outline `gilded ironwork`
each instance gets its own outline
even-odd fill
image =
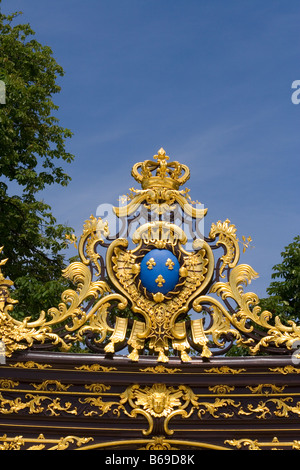
[[[299,374],[300,372],[300,368],[298,368],[292,365],[288,365],[284,367],[269,368],[271,372],[276,372],[280,373],[284,375],[291,374]]]
[[[77,367],[75,367],[75,369],[80,370],[84,370],[92,372],[106,372],[117,371],[117,368],[115,367],[107,367],[97,364],[93,364],[89,365],[84,365]]]
[[[27,362],[22,362],[10,363],[9,366],[12,367],[30,369],[34,369],[34,368],[38,369],[42,369],[51,368],[53,367],[49,364],[42,363],[42,364],[32,361],[25,361]]]
[[[34,348],[38,345],[46,344],[67,352],[75,342],[84,343],[91,351],[111,355],[125,347],[129,349],[128,358],[135,362],[143,352],[155,354],[158,362],[168,362],[172,351],[180,355],[182,362],[190,362],[194,354],[208,359],[216,353],[227,351],[234,343],[247,348],[252,356],[266,350],[291,353],[296,342],[300,340],[300,327],[293,320],[284,325],[278,317],[272,318],[271,312],[260,310],[258,295],[243,290],[258,275],[250,266],[239,263],[241,243],[244,252],[253,239],[243,236],[241,242],[237,237],[236,228],[228,219],[212,224],[207,238],[199,232],[199,225],[208,211],[191,200],[188,189],[179,189],[191,177],[187,165],[171,161],[162,147],[152,160],[136,163],[132,169],[132,175],[143,189],[131,189],[125,205],[114,208],[114,212],[123,227],[134,222],[135,231],[130,238],[128,229],[125,236],[117,234],[113,237],[107,220],[92,216],[85,222],[80,240],[70,235],[68,240],[78,248],[79,260],[70,264],[62,273],[74,285],[74,289],[70,288],[63,292],[59,305],[42,312],[36,321],[29,317],[21,321],[14,320],[13,311],[16,301],[9,295],[14,282],[5,278],[1,271],[8,259],[0,261],[0,338],[7,357],[12,357],[15,352]],[[216,253],[220,247],[223,253],[217,258]]]
[[[162,365],[158,365],[154,367],[148,367],[144,369],[140,369],[141,372],[161,373],[164,373],[173,374],[177,372],[181,372],[183,370],[176,368],[168,368]]]
[[[219,385],[211,386],[210,385],[209,390],[216,394],[227,394],[235,390],[235,388],[236,387],[227,385],[221,384]]]
[[[299,431],[300,402],[299,382],[295,373],[286,378],[280,371],[269,371],[277,364],[288,365],[290,358],[223,358],[213,361],[218,367],[207,367],[207,363],[199,358],[191,364],[181,363],[179,358],[173,358],[167,366],[155,362],[144,356],[138,364],[133,364],[125,358],[99,358],[97,365],[93,354],[84,355],[53,353],[44,353],[43,357],[52,361],[54,368],[36,368],[9,367],[11,360],[1,369],[2,377],[0,383],[0,448],[11,450],[16,449],[47,450],[61,443],[63,449],[64,439],[74,435],[75,429],[81,429],[76,435],[89,440],[77,447],[76,441],[70,442],[66,449],[140,449],[149,450],[216,449],[250,449],[247,442],[256,442],[259,448],[297,449]],[[40,352],[30,352],[28,358],[41,357]],[[278,443],[272,442],[274,429],[278,438]],[[43,437],[33,438],[41,433]],[[109,367],[113,362],[117,367]]]
[[[48,396],[44,395],[36,395],[28,393],[23,401],[19,396],[15,399],[6,399],[0,392],[0,414],[6,415],[9,414],[17,414],[21,411],[28,409],[29,414],[35,414],[46,413],[50,416],[58,416],[62,412],[75,415],[77,414],[77,408],[72,406],[71,402],[67,401],[63,404],[60,398],[52,398]]]
[[[273,384],[260,384],[256,386],[247,386],[251,391],[253,393],[259,393],[263,394],[268,395],[271,393],[279,393],[284,391],[285,387],[286,386],[276,386]]]
[[[33,445],[28,445],[26,450],[64,450],[72,448],[78,448],[89,442],[93,440],[93,438],[82,438],[75,436],[71,436],[63,437],[59,439],[46,439],[42,433],[35,439],[27,439],[20,435],[15,437],[11,438],[6,435],[0,436],[0,450],[23,450],[28,443]]]
[[[279,441],[278,437],[274,437],[271,441],[260,441],[257,439],[254,440],[250,439],[240,439],[226,440],[223,444],[228,444],[238,449],[245,447],[249,450],[300,450],[300,441],[298,440],[289,441],[283,442],[285,441]]]
[[[219,367],[213,367],[209,369],[205,369],[205,372],[209,373],[224,374],[240,374],[246,371],[247,370],[243,368],[235,369],[231,368],[227,366],[223,366]]]

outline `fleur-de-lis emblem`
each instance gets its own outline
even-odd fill
[[[152,270],[154,265],[155,266],[156,266],[156,262],[155,262],[154,258],[150,258],[147,262],[148,263],[146,263],[149,270]]]
[[[169,258],[168,258],[165,264],[165,266],[167,266],[169,270],[173,270],[173,267],[175,263]]]
[[[155,280],[156,284],[157,282],[158,287],[162,287],[165,282],[166,282],[162,275],[160,274]]]

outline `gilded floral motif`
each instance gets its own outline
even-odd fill
[[[253,356],[270,347],[282,348],[289,352],[300,339],[300,327],[293,320],[284,325],[278,316],[273,320],[270,312],[260,310],[258,295],[243,290],[258,275],[249,265],[239,264],[240,250],[235,226],[228,219],[212,224],[207,239],[193,229],[205,216],[207,211],[191,200],[188,189],[178,189],[191,177],[187,166],[176,161],[172,163],[162,147],[152,160],[136,163],[132,169],[132,176],[141,184],[142,189],[131,189],[128,204],[114,209],[115,216],[121,221],[128,220],[141,209],[147,212],[147,221],[139,223],[131,237],[123,238],[117,235],[112,239],[108,221],[91,215],[84,224],[81,239],[69,235],[69,242],[78,247],[79,260],[71,263],[62,273],[75,287],[63,291],[60,304],[42,312],[35,322],[29,317],[21,321],[14,320],[13,311],[16,301],[10,297],[10,289],[14,282],[5,278],[1,270],[8,259],[0,260],[0,329],[1,345],[6,357],[10,357],[17,351],[29,349],[34,345],[46,343],[67,352],[74,343],[86,341],[87,346],[108,354],[114,354],[117,348],[129,347],[129,359],[137,361],[145,347],[157,355],[157,362],[168,362],[171,348],[178,352],[183,362],[191,361],[190,349],[195,349],[203,358],[209,358],[217,350],[227,349],[234,343],[247,348]],[[170,256],[165,262],[169,276],[158,273],[156,278],[157,290],[153,292],[141,282],[141,259],[153,249],[160,250],[169,250]],[[131,328],[127,308],[138,317]],[[242,244],[244,249],[250,245],[251,237],[242,236]],[[200,314],[197,319],[187,322],[190,310]],[[182,223],[175,223],[175,216],[178,211],[186,220]],[[156,262],[151,257],[147,265],[150,274],[153,270]],[[176,271],[176,279],[170,288],[168,282]],[[222,254],[215,259],[218,247],[224,248]],[[186,247],[189,237],[192,241],[190,251]],[[132,220],[139,221],[139,213]],[[110,314],[117,307],[118,314]],[[129,250],[130,241],[135,246]],[[57,330],[64,324],[63,331]],[[204,321],[208,315],[211,321]]]

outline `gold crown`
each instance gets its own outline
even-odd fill
[[[136,163],[132,169],[132,176],[141,184],[143,189],[162,187],[176,190],[188,180],[190,176],[190,172],[187,166],[176,161],[167,163],[168,157],[162,147],[153,158],[157,159],[157,163],[151,160],[147,160],[143,162]]]

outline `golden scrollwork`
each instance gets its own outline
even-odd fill
[[[178,448],[173,446],[166,440],[164,436],[154,436],[151,441],[147,443],[145,447],[140,447],[139,450],[162,450],[166,451],[173,450],[179,450]]]
[[[179,204],[189,216],[199,218],[203,218],[207,212],[207,209],[195,208],[190,202],[190,198],[188,195],[189,190],[179,190],[179,187],[185,183],[189,178],[190,174],[189,168],[185,165],[178,162],[166,162],[170,159],[165,153],[162,147],[154,157],[158,161],[147,160],[143,162],[136,163],[132,169],[132,176],[142,185],[142,190],[131,189],[130,197],[131,201],[127,206],[114,208],[115,212],[119,218],[130,215],[142,204],[159,214],[161,214],[173,208],[175,203]]]
[[[23,410],[27,409],[30,414],[49,413],[50,416],[58,416],[62,411],[68,414],[77,415],[77,410],[75,406],[75,409],[69,401],[63,404],[60,399],[56,397],[52,398],[45,395],[34,395],[30,393],[26,394],[25,401],[20,396],[15,399],[6,399],[0,392],[0,413],[5,415],[10,414],[16,414]]]
[[[211,287],[211,292],[217,293],[222,299],[232,298],[238,305],[238,310],[231,315],[223,311],[233,327],[235,327],[238,333],[236,333],[237,343],[248,347],[251,354],[257,354],[262,348],[266,348],[271,345],[279,347],[284,346],[288,349],[292,349],[294,343],[299,340],[300,328],[295,322],[289,321],[289,326],[283,325],[279,317],[275,317],[275,326],[269,323],[272,317],[271,313],[267,311],[261,312],[259,305],[259,298],[255,293],[249,292],[244,293],[243,286],[247,284],[258,275],[250,266],[242,264],[236,266],[231,270],[228,282],[217,282]],[[244,337],[242,333],[248,334],[252,332],[254,327],[254,323],[262,327],[267,332],[260,340],[256,341],[252,338]],[[221,304],[215,303],[219,306]]]
[[[115,367],[109,367],[103,366],[99,364],[93,364],[89,365],[88,364],[80,366],[74,368],[78,370],[83,370],[91,372],[108,372],[117,371],[117,368]]]
[[[43,391],[66,391],[73,385],[71,384],[62,384],[60,381],[56,380],[47,380],[39,384],[32,383],[32,386],[36,389],[34,390]]]
[[[286,386],[276,386],[273,384],[259,384],[256,386],[247,386],[251,391],[253,393],[259,393],[263,394],[268,395],[272,393],[279,393],[284,391],[285,387]]]
[[[154,367],[149,367],[142,369],[140,369],[141,372],[145,372],[160,373],[164,373],[173,374],[177,372],[182,372],[182,369],[176,368],[168,368],[162,365],[158,365]]]
[[[234,343],[247,348],[253,355],[272,347],[291,351],[300,337],[300,327],[293,320],[284,325],[278,317],[273,318],[270,312],[260,310],[258,295],[244,290],[257,275],[253,268],[245,264],[239,264],[240,248],[235,226],[228,220],[212,223],[208,238],[199,232],[198,225],[208,211],[191,200],[188,189],[179,189],[191,176],[187,166],[176,161],[171,162],[162,147],[152,160],[136,163],[132,169],[132,175],[143,188],[131,189],[128,205],[113,208],[116,217],[123,223],[124,219],[138,222],[132,235],[111,237],[108,220],[92,216],[84,223],[82,237],[68,236],[69,242],[78,247],[79,261],[73,262],[63,270],[63,275],[75,287],[64,290],[59,305],[42,312],[36,321],[29,317],[17,322],[12,313],[17,301],[11,298],[10,292],[13,282],[5,278],[1,270],[8,259],[0,260],[0,338],[7,357],[38,344],[48,343],[67,352],[74,343],[83,342],[104,354],[110,355],[123,348],[129,348],[129,360],[136,361],[144,351],[157,354],[157,362],[167,363],[173,348],[184,363],[191,361],[191,351],[204,358],[210,358],[216,350],[229,348]],[[146,266],[147,276],[154,275],[155,287],[146,284],[142,261],[147,254],[151,254]],[[166,257],[161,264],[151,256],[152,250],[165,250]],[[243,249],[252,241],[251,237],[242,237]],[[219,259],[215,254],[220,246],[224,250]],[[197,315],[190,320],[188,316],[192,311]],[[136,213],[144,211],[144,220]],[[172,275],[175,282],[168,285]]]
[[[135,417],[138,413],[142,415],[148,420],[149,429],[143,431],[143,435],[149,435],[153,429],[153,418],[164,418],[164,432],[169,435],[174,433],[168,426],[170,420],[176,415],[180,415],[185,418],[189,417],[193,413],[194,407],[187,413],[186,408],[191,404],[196,405],[197,398],[189,387],[183,385],[176,387],[167,386],[164,384],[155,384],[151,387],[144,387],[136,384],[127,388],[125,392],[121,396],[120,404],[129,403],[132,409],[130,413],[123,409],[125,413],[131,417]]]
[[[14,382],[13,380],[7,379],[3,379],[1,380],[0,381],[0,388],[3,389],[10,389],[18,386],[19,384],[19,382]]]
[[[0,450],[23,450],[26,446],[26,450],[64,450],[68,449],[72,446],[78,448],[94,439],[90,437],[86,437],[68,436],[57,439],[46,439],[42,433],[36,438],[25,438],[22,436],[9,437],[6,435],[0,436]]]
[[[294,367],[296,366],[288,365],[287,366],[274,368],[270,368],[270,371],[273,372],[278,372],[284,375],[291,374],[299,374],[300,372],[300,368]]]
[[[224,374],[239,374],[246,371],[246,369],[242,368],[238,369],[234,369],[227,366],[223,366],[219,367],[212,367],[208,369],[205,369],[205,372],[209,373]]]
[[[109,412],[114,406],[114,411],[113,411],[115,415],[120,416],[120,408],[122,409],[122,406],[120,407],[120,402],[118,401],[103,401],[103,399],[100,395],[96,397],[79,398],[79,402],[83,404],[87,404],[91,407],[83,412],[84,416],[88,417],[96,415],[96,416],[100,416],[100,417]],[[98,409],[97,410],[93,409],[93,407]]]
[[[185,241],[184,234],[173,224],[158,223],[150,225],[140,226],[138,235],[134,234],[133,241],[139,245],[134,249],[127,251],[128,242],[125,238],[113,241],[107,251],[107,268],[110,279],[119,291],[131,302],[132,310],[142,315],[145,321],[145,331],[138,335],[139,343],[130,341],[135,352],[143,348],[144,344],[143,339],[150,338],[149,348],[159,353],[158,361],[165,362],[169,361],[165,353],[169,348],[168,340],[173,340],[173,346],[176,341],[185,339],[186,334],[180,335],[176,323],[177,317],[183,312],[187,312],[191,301],[199,291],[203,290],[210,280],[213,272],[212,253],[210,248],[206,242],[199,243],[199,249],[195,252],[188,252],[182,247],[181,242]],[[156,247],[174,246],[176,244],[180,250],[183,262],[181,272],[182,279],[179,292],[169,292],[166,296],[160,293],[150,296],[145,290],[141,289],[141,282],[134,282],[139,272],[135,268],[138,262],[140,249],[144,244],[150,251],[152,243]],[[190,360],[185,349],[179,348],[183,360]],[[159,287],[165,282],[162,276],[158,276],[156,280]],[[197,239],[193,245],[198,246]]]
[[[208,387],[210,391],[211,391],[216,394],[227,394],[233,391],[234,391],[235,387],[234,386],[230,386],[225,384],[219,384],[221,385],[210,386]]]
[[[27,318],[21,322],[14,319],[10,314],[17,301],[10,298],[8,287],[12,286],[13,282],[4,278],[1,272],[0,277],[0,338],[5,347],[5,353],[8,358],[17,350],[26,349],[36,342],[40,343],[49,342],[60,347],[64,350],[68,350],[75,341],[81,341],[86,331],[91,331],[101,336],[97,341],[101,343],[106,337],[108,333],[115,330],[106,323],[107,311],[112,301],[117,302],[120,309],[126,308],[127,300],[117,293],[112,293],[108,283],[104,280],[93,281],[91,267],[92,263],[96,265],[99,274],[100,267],[97,254],[93,255],[94,246],[104,240],[98,234],[107,233],[107,225],[102,223],[101,219],[92,218],[85,224],[83,234],[79,242],[79,253],[81,260],[72,263],[63,271],[63,275],[77,286],[76,290],[70,289],[65,290],[62,295],[62,301],[58,307],[50,308],[47,313],[42,311],[39,318],[34,322]],[[69,323],[65,325],[66,335],[61,336],[54,332],[54,328],[67,321]],[[87,313],[84,307],[89,299],[95,299],[93,305]],[[3,259],[2,266],[7,261]]]
[[[246,439],[242,439],[238,440],[235,439],[231,440],[226,440],[225,443],[235,447],[240,450],[243,446],[247,446],[248,448],[248,450],[260,450],[260,448],[257,440]]]
[[[9,366],[12,367],[19,368],[32,369],[36,368],[37,369],[41,369],[52,368],[52,365],[43,363],[39,363],[32,361],[25,361],[27,362],[22,362],[10,363]]]
[[[104,384],[94,383],[89,385],[87,384],[86,383],[85,388],[90,391],[94,393],[100,393],[104,392],[108,390],[110,390],[111,386],[108,386]]]
[[[194,423],[223,420],[246,418],[261,421],[275,418],[284,422],[290,418],[300,418],[300,403],[297,396],[291,396],[283,394],[284,388],[273,384],[260,384],[256,387],[249,386],[251,393],[238,391],[235,387],[227,384],[218,384],[208,387],[212,394],[205,393],[198,387],[192,387],[183,384],[174,386],[163,382],[148,385],[137,383],[131,384],[118,391],[112,390],[111,386],[101,382],[86,383],[83,391],[73,392],[71,383],[64,384],[55,380],[47,380],[40,383],[29,383],[33,390],[18,389],[18,384],[11,381],[3,384],[0,395],[0,415],[35,415],[52,417],[65,416],[69,420],[75,419],[80,416],[85,417],[101,418],[105,415],[116,418],[144,418],[146,425],[141,431],[144,436],[151,436],[157,428],[166,436],[172,436],[176,431],[175,425],[178,419],[186,420],[190,419]],[[159,370],[165,374],[164,366],[158,365]]]
[[[278,437],[273,437],[272,441],[260,441],[257,439],[251,440],[253,439],[237,439],[227,440],[223,443],[235,447],[236,449],[240,449],[245,446],[248,450],[281,450],[285,449],[296,450],[300,450],[300,441],[296,440],[290,441],[279,441]]]

